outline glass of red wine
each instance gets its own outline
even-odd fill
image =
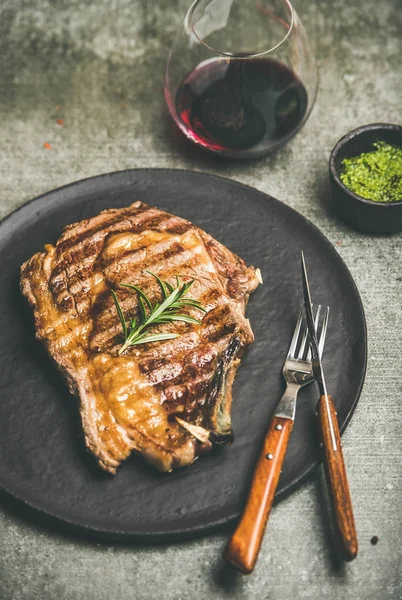
[[[317,74],[315,62],[303,27],[294,9],[288,0],[196,0],[190,8],[177,34],[168,58],[165,79],[165,96],[170,112],[178,126],[187,137],[201,147],[222,155],[235,158],[251,158],[261,156],[283,145],[302,127],[312,110],[317,90]]]

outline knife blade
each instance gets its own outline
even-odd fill
[[[312,311],[312,306],[310,289],[308,279],[306,266],[303,252],[301,252],[302,272],[303,294],[304,298],[305,312],[311,347],[313,372],[314,377],[318,385],[320,391],[320,395],[325,397],[325,401],[329,417],[331,440],[334,451],[338,450],[334,428],[333,420],[332,420],[323,368],[318,347],[318,343]]]
[[[302,270],[303,292],[307,325],[309,333],[312,358],[313,372],[320,391],[320,398],[317,405],[317,414],[319,422],[323,451],[324,464],[327,483],[329,489],[338,546],[342,559],[350,561],[356,557],[358,549],[358,543],[348,482],[341,444],[339,428],[336,411],[331,397],[327,392],[323,368],[318,347],[316,332],[312,312],[311,296],[303,251],[301,255]]]

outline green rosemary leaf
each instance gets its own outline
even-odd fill
[[[198,309],[202,311],[203,312],[207,312],[207,311],[202,305],[199,301],[195,300],[187,299],[183,299],[181,300],[180,301],[180,306],[190,306]]]
[[[175,321],[180,321],[190,323],[200,324],[202,322],[199,320],[194,318],[187,315],[184,315],[174,314],[172,319],[170,320]]]
[[[135,290],[139,295],[146,303],[150,311],[151,309],[151,312],[153,308],[151,303],[147,295],[138,287],[132,284],[125,283],[121,283],[120,286],[126,287]]]
[[[118,316],[121,323],[124,335],[124,339],[126,340],[128,334],[126,322],[124,315],[117,297],[115,292],[113,291],[115,290],[111,290],[112,295],[115,305]]]
[[[182,289],[182,294],[180,295],[184,295],[193,284],[194,282],[194,280],[191,280],[183,284]]]
[[[200,324],[201,322],[197,319],[194,318],[187,315],[183,315],[174,313],[169,313],[165,315],[162,315],[155,320],[153,324],[162,324],[177,321],[181,321],[191,323],[195,323]]]
[[[142,295],[139,295],[139,305],[141,318],[142,322],[145,322],[147,317],[146,316],[146,310],[145,305],[143,300]]]
[[[138,336],[136,332],[134,333],[133,331],[133,334],[128,336],[127,340],[126,341],[121,347],[118,352],[119,355],[121,355],[130,347],[134,345],[139,336]]]
[[[159,334],[155,334],[138,338],[136,341],[132,342],[131,346],[132,345],[136,345],[153,342],[166,340],[173,339],[180,337],[179,334],[170,333],[166,333],[166,334],[161,333]]]
[[[159,277],[159,276],[152,272],[148,270],[146,272],[153,276],[157,281],[161,289],[162,293],[163,299],[166,300],[168,296],[168,291],[165,284]]]
[[[148,322],[150,323],[152,322],[161,314],[167,309],[171,307],[174,303],[176,299],[179,295],[181,291],[181,288],[176,288],[168,298],[161,303],[158,307],[148,318]]]
[[[112,293],[118,315],[122,325],[125,340],[118,353],[123,354],[130,346],[159,341],[174,339],[180,336],[175,333],[163,333],[148,334],[148,329],[156,325],[161,325],[175,321],[185,322],[191,324],[200,324],[201,321],[191,316],[179,312],[181,308],[190,307],[205,312],[207,311],[198,300],[190,298],[183,298],[195,280],[191,280],[182,284],[176,275],[177,288],[166,282],[162,281],[159,277],[150,271],[146,271],[157,280],[162,294],[162,303],[156,302],[154,306],[144,291],[133,284],[122,283],[121,286],[132,289],[137,292],[140,316],[139,321],[135,318],[129,319],[129,329],[114,290]]]

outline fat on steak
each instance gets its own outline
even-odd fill
[[[259,284],[259,273],[205,232],[188,221],[140,202],[136,202],[129,207],[104,211],[95,217],[67,226],[55,246],[49,244],[21,266],[21,289],[33,309],[37,338],[44,343],[50,355],[67,380],[70,391],[78,397],[86,446],[96,457],[101,467],[112,473],[134,450],[163,472],[189,464],[215,444],[232,441],[231,413],[232,385],[243,351],[255,340],[248,320],[244,315],[249,295]],[[201,325],[176,321],[155,327],[152,331],[174,332],[181,335],[175,339],[134,346],[119,356],[118,351],[123,341],[122,329],[111,293],[115,289],[125,316],[135,317],[139,310],[137,293],[119,286],[123,282],[130,282],[143,289],[154,303],[161,298],[161,290],[147,269],[173,285],[177,274],[181,280],[195,279],[188,295],[202,303],[207,313],[188,306],[188,314],[202,320]]]

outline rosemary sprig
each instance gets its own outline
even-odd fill
[[[134,284],[126,283],[120,283],[121,286],[135,291],[138,295],[139,307],[139,319],[132,318],[127,322],[116,294],[113,290],[111,292],[122,327],[125,341],[119,350],[119,355],[123,354],[129,347],[140,344],[179,338],[179,334],[171,333],[165,333],[149,334],[149,328],[155,325],[176,321],[199,324],[199,320],[179,312],[183,307],[192,307],[206,313],[206,310],[199,301],[191,298],[183,298],[195,280],[182,283],[176,275],[176,288],[167,282],[162,280],[155,274],[150,271],[145,271],[155,278],[159,285],[162,295],[162,302],[153,305],[146,293]]]

